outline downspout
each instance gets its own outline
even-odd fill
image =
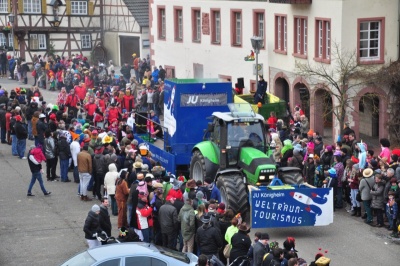
[[[104,34],[105,36],[104,29],[104,0],[100,0],[100,22],[101,34],[100,43],[101,41],[101,46],[104,47]]]

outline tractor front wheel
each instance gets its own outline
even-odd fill
[[[240,213],[243,219],[247,216],[249,211],[248,195],[245,184],[244,185],[243,178],[239,175],[228,175],[226,176],[221,176],[218,178],[217,185],[221,193],[221,200],[227,205],[226,208],[230,208],[236,213]]]
[[[205,161],[204,157],[200,151],[196,150],[193,154],[191,159],[190,166],[190,175],[193,180],[198,181],[204,182],[204,180],[206,176],[206,170]]]

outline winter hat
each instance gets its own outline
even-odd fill
[[[211,211],[215,211],[216,209],[216,208],[215,204],[209,204],[208,209],[209,213]]]
[[[196,198],[200,200],[202,200],[204,197],[204,193],[202,191],[198,191],[196,194]]]
[[[335,151],[333,155],[336,156],[342,156],[342,155],[341,151]]]
[[[303,150],[301,144],[296,144],[294,147],[294,152],[295,152],[299,153]]]
[[[326,146],[326,150],[329,152],[333,151],[332,150],[332,146],[331,145],[327,145],[329,146]]]
[[[335,169],[334,168],[330,168],[328,171],[330,177],[335,178],[337,177],[337,174]]]
[[[100,211],[100,207],[96,204],[92,206],[91,210],[92,212],[96,212]]]
[[[16,115],[18,116],[15,116],[15,120],[21,122],[22,121],[22,117],[20,115]]]
[[[143,172],[144,171],[148,171],[149,167],[147,164],[143,164],[142,167]]]

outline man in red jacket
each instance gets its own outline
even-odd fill
[[[97,105],[96,105],[93,97],[90,97],[89,102],[85,105],[85,109],[87,112],[86,119],[88,119],[92,121],[94,116],[95,111],[97,107]]]
[[[66,106],[68,107],[68,111],[72,111],[71,110],[74,112],[74,116],[75,118],[77,117],[78,109],[78,104],[80,104],[80,100],[76,93],[75,95],[75,91],[76,90],[72,89],[71,90],[68,96],[67,95]]]
[[[119,116],[119,112],[118,107],[117,109],[115,103],[112,103],[109,108],[108,111],[108,115],[107,119],[110,126],[111,125],[113,120],[116,119],[118,120]]]
[[[135,96],[131,95],[131,91],[130,88],[127,88],[124,97],[123,95],[122,108],[126,110],[126,112],[131,112],[131,111],[134,107],[134,97]]]
[[[86,88],[85,84],[82,81],[79,86],[75,86],[75,91],[79,98],[81,102],[85,99],[87,91]]]

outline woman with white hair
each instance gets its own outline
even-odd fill
[[[113,61],[112,60],[109,60],[109,64],[108,71],[109,75],[113,70],[114,72],[114,68]]]

